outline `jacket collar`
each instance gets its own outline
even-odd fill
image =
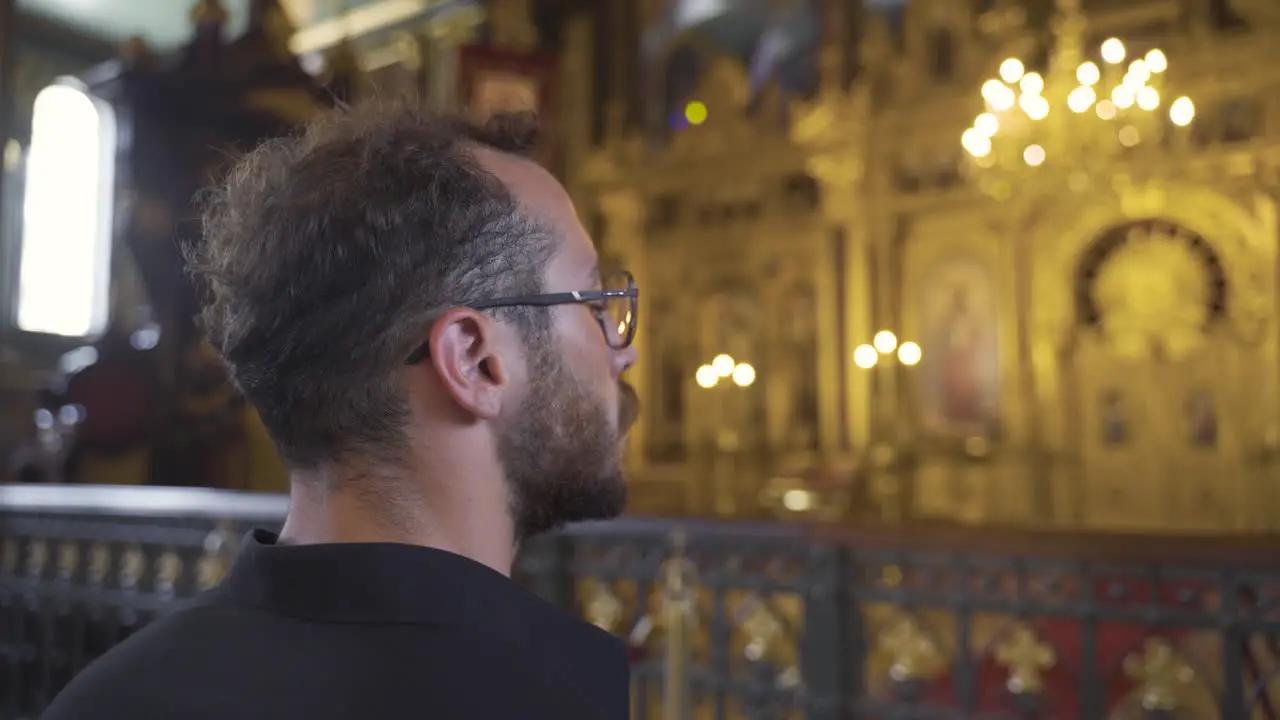
[[[234,565],[218,591],[232,601],[292,617],[320,622],[385,624],[440,623],[511,624],[518,628],[521,607],[537,599],[513,580],[480,563],[448,551],[404,544],[374,543],[283,545],[276,534],[261,529],[250,532]]]

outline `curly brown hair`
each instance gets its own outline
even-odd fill
[[[325,114],[294,136],[268,141],[236,162],[223,182],[202,197],[203,237],[184,248],[190,271],[206,296],[200,322],[240,390],[256,408],[288,466],[309,469],[357,452],[391,462],[403,457],[408,410],[399,372],[408,353],[425,339],[431,321],[444,309],[498,296],[541,293],[543,270],[553,250],[550,233],[526,214],[503,183],[480,165],[471,149],[481,146],[528,158],[538,143],[538,122],[528,114],[499,115],[482,125],[455,114],[437,113],[412,104],[348,107]],[[546,329],[547,316],[514,307],[503,311],[519,326],[527,342]]]

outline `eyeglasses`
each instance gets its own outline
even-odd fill
[[[638,292],[633,276],[629,272],[619,271],[604,278],[603,289],[552,293],[524,296],[505,297],[468,304],[470,309],[483,310],[507,307],[548,307],[570,304],[582,304],[590,306],[609,346],[617,350],[626,349],[633,342],[637,328]],[[430,356],[429,344],[424,342],[408,356],[404,364],[415,365]]]

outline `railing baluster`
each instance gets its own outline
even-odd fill
[[[805,595],[803,641],[801,651],[801,665],[804,678],[808,720],[835,720],[840,717],[847,687],[854,681],[845,654],[850,648],[845,641],[848,631],[847,617],[857,612],[844,593],[843,553],[834,547],[820,545],[811,549],[807,557],[805,576],[808,590]]]

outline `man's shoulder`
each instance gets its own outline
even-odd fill
[[[555,634],[565,636],[570,640],[578,644],[581,650],[602,654],[611,658],[626,658],[626,647],[624,641],[612,633],[584,619],[580,616],[543,599],[537,596],[531,606],[532,612],[543,621],[535,624]]]
[[[217,662],[218,652],[209,646],[212,639],[225,636],[226,629],[236,624],[232,617],[239,613],[227,607],[201,601],[187,605],[149,624],[89,664],[60,692],[42,718],[46,720],[83,720],[100,717],[131,717],[141,719],[172,716],[174,699],[181,696],[185,689],[177,684],[186,679],[196,680],[204,665]]]

